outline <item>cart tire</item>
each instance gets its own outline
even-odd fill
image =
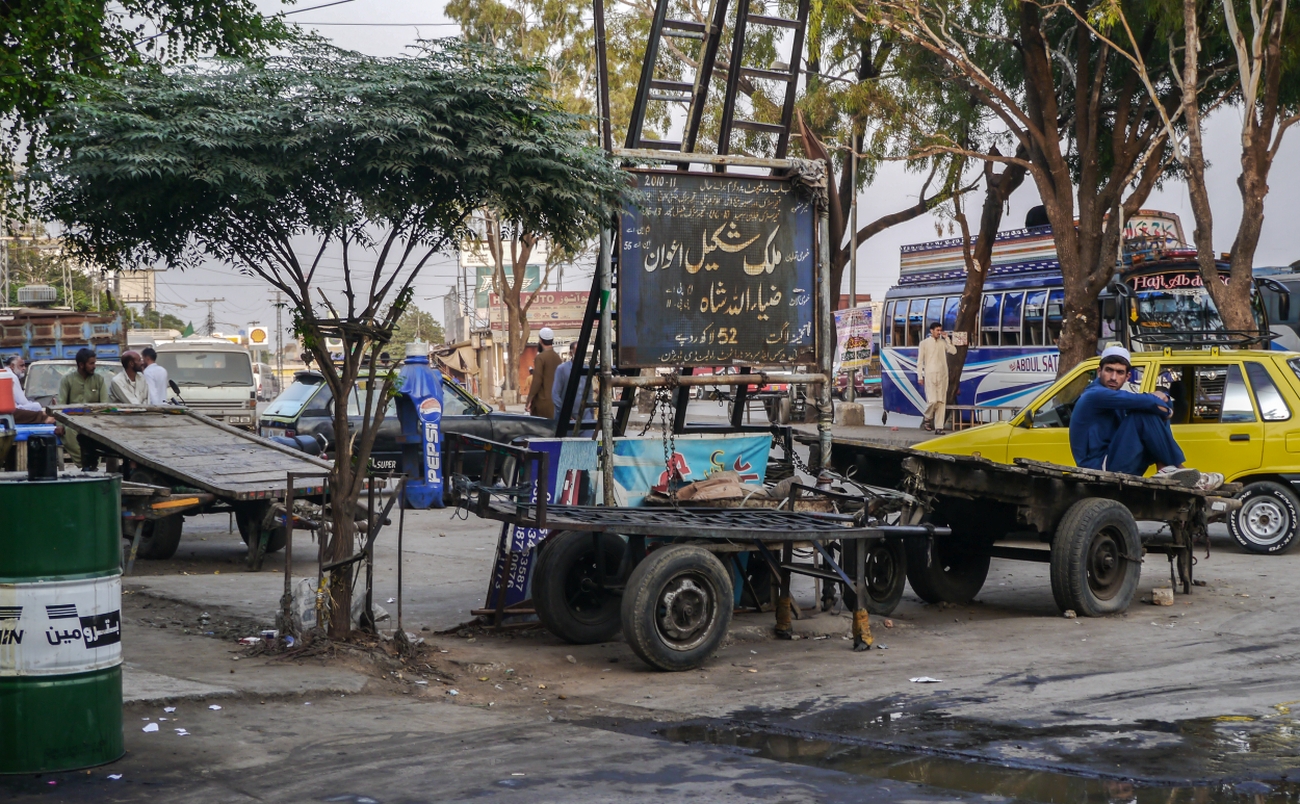
[[[552,553],[549,549],[552,539],[545,539],[537,545],[535,558],[531,571],[531,598],[534,610],[540,622],[548,631],[552,631],[549,616],[549,610],[544,609],[546,603],[541,592],[544,587],[544,579],[548,571],[546,567],[547,560]]]
[[[557,637],[572,644],[590,644],[608,642],[619,632],[619,593],[598,588],[595,584],[596,558],[591,532],[567,531],[552,537],[544,551],[539,574],[534,576],[533,591],[535,609],[546,628]],[[624,540],[616,534],[599,533],[605,557],[605,572],[608,580],[614,581],[626,546]]]
[[[907,557],[904,542],[900,539],[875,539],[868,542],[866,561],[867,598],[864,606],[871,615],[885,616],[891,614],[901,600],[907,581]],[[856,570],[856,549],[861,540],[845,540],[843,544],[841,567],[850,578],[854,577]],[[851,586],[845,586],[843,592],[844,608],[850,612],[857,608],[856,594]]]
[[[144,522],[137,552],[137,559],[156,560],[164,560],[172,557],[177,551],[182,534],[184,515],[179,514]],[[172,485],[149,471],[137,470],[130,475],[130,481],[151,485],[166,486]],[[131,530],[123,527],[124,538],[130,538]]]
[[[254,534],[254,530],[264,517],[264,509],[260,505],[251,507],[241,506],[236,508],[235,513],[236,524],[243,542],[247,545],[253,538],[260,538],[260,534]],[[282,528],[275,528],[271,533],[268,539],[266,549],[267,554],[282,550],[286,543],[286,536]]]
[[[1300,500],[1288,487],[1273,482],[1261,481],[1248,484],[1237,498],[1243,502],[1241,508],[1234,512],[1229,519],[1229,530],[1239,545],[1249,552],[1260,554],[1280,554],[1286,552],[1294,543],[1300,528]]]
[[[1073,504],[1059,523],[1052,545],[1050,571],[1054,596],[1061,610],[1074,610],[1078,615],[1093,617],[1122,612],[1127,609],[1140,580],[1142,549],[1136,522],[1127,508],[1117,501],[1101,498],[1088,498]]]
[[[726,635],[733,612],[733,588],[730,574],[716,556],[701,547],[686,545],[672,545],[652,552],[638,565],[629,578],[621,606],[623,633],[632,651],[653,668],[669,671],[684,671],[700,667],[716,653]]]
[[[990,556],[986,553],[962,550],[959,544],[951,539],[931,538],[926,540],[910,539],[905,541],[906,576],[914,592],[927,603],[965,604],[971,601],[984,585],[990,565]]]

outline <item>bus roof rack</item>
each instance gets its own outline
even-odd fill
[[[1135,333],[1130,336],[1132,340],[1146,346],[1200,348],[1208,346],[1244,348],[1250,346],[1268,344],[1278,336],[1271,333],[1263,334],[1252,331],[1220,330],[1185,330],[1183,331]]]

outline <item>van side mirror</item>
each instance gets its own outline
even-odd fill
[[[174,380],[168,379],[168,385],[171,391],[179,396],[180,392],[177,384]]]
[[[1034,410],[1028,407],[1025,411],[1021,421],[1021,427],[1028,428],[1032,428],[1034,420]]]

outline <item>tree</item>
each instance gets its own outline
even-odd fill
[[[424,44],[418,53],[398,58],[372,58],[318,44],[259,63],[221,62],[170,71],[131,69],[120,82],[87,82],[53,120],[51,151],[41,159],[42,212],[67,226],[67,238],[77,252],[102,265],[117,266],[164,260],[183,269],[213,258],[260,277],[286,295],[296,331],[315,358],[335,399],[347,398],[359,378],[367,377],[359,429],[350,424],[345,405],[336,406],[330,525],[324,555],[336,562],[353,554],[357,505],[374,440],[396,373],[378,374],[379,357],[410,304],[413,282],[433,255],[458,244],[475,209],[489,208],[558,244],[581,244],[621,204],[624,176],[581,131],[578,120],[549,100],[544,72],[498,53],[449,41]],[[330,575],[331,637],[349,631],[351,573],[346,569]],[[342,291],[327,292],[318,273],[327,250],[342,254]],[[336,365],[326,347],[327,337],[342,340],[342,360]],[[312,253],[300,256],[294,244],[301,237],[318,242]]]
[[[111,4],[101,0],[32,0],[6,5],[0,16],[0,37],[5,43],[0,55],[0,162],[11,165],[24,140],[40,134],[45,116],[68,96],[68,76],[107,78],[120,69],[149,62],[179,62],[197,55],[213,53],[225,56],[250,55],[288,36],[281,19],[263,17],[252,0],[120,0]]]
[[[404,356],[406,344],[417,342],[432,344],[442,343],[445,337],[442,324],[435,320],[431,314],[420,309],[410,304],[398,320],[387,348],[393,360],[399,360]]]
[[[1095,354],[1099,327],[1096,298],[1113,276],[1121,235],[1121,221],[1135,214],[1167,170],[1168,133],[1163,118],[1179,101],[1169,68],[1169,43],[1161,36],[1163,24],[1155,4],[1119,1],[1135,31],[1133,40],[1156,79],[1157,93],[1149,96],[1133,66],[1098,35],[1085,16],[1090,8],[1084,3],[1042,3],[1030,0],[1012,5],[986,0],[958,3],[947,0],[885,0],[879,4],[880,20],[905,39],[928,51],[947,68],[948,77],[994,114],[1024,155],[1000,156],[995,161],[1023,166],[1036,185],[1050,221],[1065,286],[1065,318],[1060,344],[1062,373]],[[960,142],[935,142],[935,150],[966,154]]]

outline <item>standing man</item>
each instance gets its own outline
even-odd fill
[[[147,404],[156,406],[166,404],[168,391],[168,375],[166,369],[157,363],[157,352],[151,347],[146,347],[141,351],[144,368],[142,373],[148,390]]]
[[[12,387],[15,405],[14,418],[14,424],[54,424],[56,420],[46,415],[41,405],[28,399],[25,395],[21,380],[25,377],[25,362],[20,355],[12,355],[5,360],[4,367],[0,369],[0,378],[7,376],[12,379]]]
[[[110,383],[109,392],[110,400],[115,403],[129,405],[148,405],[149,391],[143,373],[142,355],[134,350],[128,350],[120,357],[124,371],[116,375]]]
[[[568,360],[561,364],[556,370],[552,393],[552,400],[557,417],[563,404],[563,397],[569,383],[571,374],[576,364],[578,342],[574,341],[570,343]],[[573,420],[573,415],[587,394],[587,378],[583,375],[579,380],[577,393],[575,397],[575,408],[570,414],[570,424]],[[583,418],[584,423],[594,421],[593,410],[588,405]]]
[[[76,370],[62,377],[56,401],[60,405],[97,404],[110,402],[108,384],[101,375],[96,374],[96,355],[92,349],[83,347],[75,354]],[[98,466],[98,452],[94,444],[71,428],[65,428],[64,448],[69,458],[84,469],[93,470]]]
[[[917,369],[918,380],[924,389],[927,406],[923,414],[922,429],[934,430],[936,434],[943,434],[946,417],[946,402],[949,381],[948,372],[947,355],[955,354],[956,348],[944,332],[941,322],[932,322],[929,327],[930,337],[921,343],[918,350]]]
[[[543,327],[539,332],[539,352],[534,362],[534,375],[526,400],[526,411],[535,416],[551,419],[555,419],[555,411],[552,396],[556,371],[561,362],[560,356],[553,350],[553,331],[548,327]]]

